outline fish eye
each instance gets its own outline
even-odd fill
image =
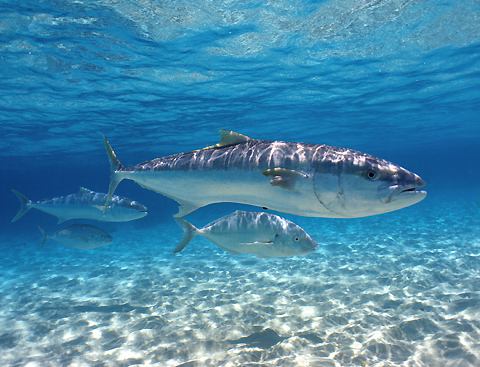
[[[367,176],[370,180],[374,181],[378,179],[379,179],[380,175],[378,171],[371,169],[370,168],[367,172]]]
[[[297,236],[295,237],[294,238],[294,242],[299,242],[300,240],[301,239]]]

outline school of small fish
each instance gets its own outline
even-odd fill
[[[179,252],[197,235],[203,236],[221,248],[233,254],[251,254],[261,257],[281,257],[309,254],[319,246],[301,227],[279,216],[262,212],[236,212],[216,220],[200,229],[180,217],[208,204],[226,202],[247,204],[301,216],[340,218],[356,218],[386,213],[412,205],[424,199],[427,193],[420,189],[426,184],[419,176],[388,161],[350,149],[314,144],[258,140],[228,130],[220,130],[221,139],[218,144],[190,152],[158,158],[129,167],[122,166],[105,136],[104,141],[110,163],[110,185],[107,195],[82,188],[77,193],[33,202],[17,191],[11,189],[21,202],[21,209],[11,222],[18,221],[31,207],[55,216],[59,223],[73,219],[88,219],[106,222],[124,222],[138,219],[147,215],[147,208],[136,201],[113,195],[119,183],[127,178],[142,186],[173,199],[180,204],[179,211],[174,217],[184,233],[173,253]],[[112,242],[113,238],[99,227],[83,224],[72,224],[50,235],[38,226],[44,238],[40,248],[50,238],[68,247],[86,250],[101,247]]]

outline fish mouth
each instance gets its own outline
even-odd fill
[[[393,201],[402,200],[410,200],[418,202],[424,198],[427,194],[427,192],[422,190],[417,190],[426,185],[420,185],[407,187],[399,185],[389,186],[390,194],[386,198],[384,202],[389,203]]]
[[[315,252],[315,250],[319,247],[321,246],[317,243],[317,244],[307,249],[306,248],[306,253],[311,253]]]

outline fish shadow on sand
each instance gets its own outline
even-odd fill
[[[272,351],[277,345],[290,338],[296,336],[304,339],[313,344],[320,344],[324,342],[324,339],[314,332],[302,332],[284,337],[280,336],[274,329],[266,328],[258,332],[254,332],[246,337],[221,341],[208,341],[201,343],[203,347],[212,352],[220,352],[236,348],[242,349],[245,348],[254,348],[258,350],[256,352],[250,351],[247,352],[252,363],[251,365],[259,363],[259,365],[264,365],[260,363],[266,352]],[[176,367],[199,367],[204,366],[204,362],[199,360],[192,360],[176,365]]]
[[[264,350],[268,350],[288,338],[279,336],[273,329],[267,328],[263,330],[238,339],[233,339],[221,341],[205,341],[201,343],[207,350],[220,352],[221,351],[225,351],[234,348],[255,348]],[[184,364],[178,366],[176,367],[182,366]]]
[[[266,351],[276,346],[286,340],[295,336],[303,339],[310,343],[317,344],[324,343],[324,339],[314,332],[300,332],[296,334],[284,336],[280,336],[276,331],[270,328],[266,328],[260,331],[255,332],[245,337],[221,341],[208,341],[204,342],[204,346],[209,350],[218,352],[228,350],[234,348],[254,348]]]
[[[240,345],[244,345],[247,347],[254,347],[264,349],[268,349],[288,338],[279,336],[273,329],[267,328],[261,331],[252,333],[248,336],[233,340],[226,340],[230,344]]]
[[[19,341],[17,337],[12,333],[2,333],[0,336],[0,348],[2,349],[6,349],[13,348],[17,345]]]
[[[225,341],[231,345],[234,344],[237,346],[254,347],[262,349],[268,349],[289,338],[293,336],[283,337],[279,336],[275,330],[268,328],[261,331],[252,333],[248,336],[233,340]],[[295,335],[296,336],[305,339],[312,343],[322,343],[325,341],[315,333],[301,332]]]
[[[280,336],[276,331],[270,328],[266,328],[258,332],[254,332],[248,336],[237,339],[226,340],[222,342],[214,341],[207,341],[206,345],[209,349],[216,350],[221,350],[235,348],[256,348],[266,350],[273,347],[287,339],[291,338],[293,336],[297,336],[315,344],[323,343],[324,339],[320,337],[315,333],[303,332],[297,334],[284,337]]]

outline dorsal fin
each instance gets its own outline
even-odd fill
[[[88,189],[84,187],[80,187],[78,193],[89,193],[94,191]]]
[[[212,149],[224,147],[233,145],[246,142],[252,139],[244,135],[232,131],[221,129],[223,130],[219,130],[219,132],[221,136],[220,142],[218,144],[204,148],[205,149]]]
[[[232,131],[221,129],[223,130],[219,130],[220,136],[221,134],[221,139],[219,143],[215,145],[218,147],[222,147],[237,144],[246,142],[252,139],[244,135]]]
[[[188,152],[171,155],[162,157],[161,159],[166,159],[174,157],[182,154],[195,153],[207,150],[220,148],[238,144],[246,142],[252,140],[256,140],[247,136],[227,130],[222,129],[218,131],[221,136],[220,142],[217,144]],[[107,152],[111,152],[109,156],[111,163],[111,172],[115,173],[117,168],[124,168],[117,159],[112,150],[108,144],[107,148]],[[185,215],[198,208],[197,206],[193,209],[188,208],[188,211],[186,211],[181,207],[185,206],[185,203],[180,203],[181,205],[179,213],[176,214],[175,217],[181,217]],[[111,185],[117,186],[118,184],[123,178],[116,182],[111,181]],[[108,143],[104,136],[106,146]],[[115,160],[117,163],[116,165]]]

